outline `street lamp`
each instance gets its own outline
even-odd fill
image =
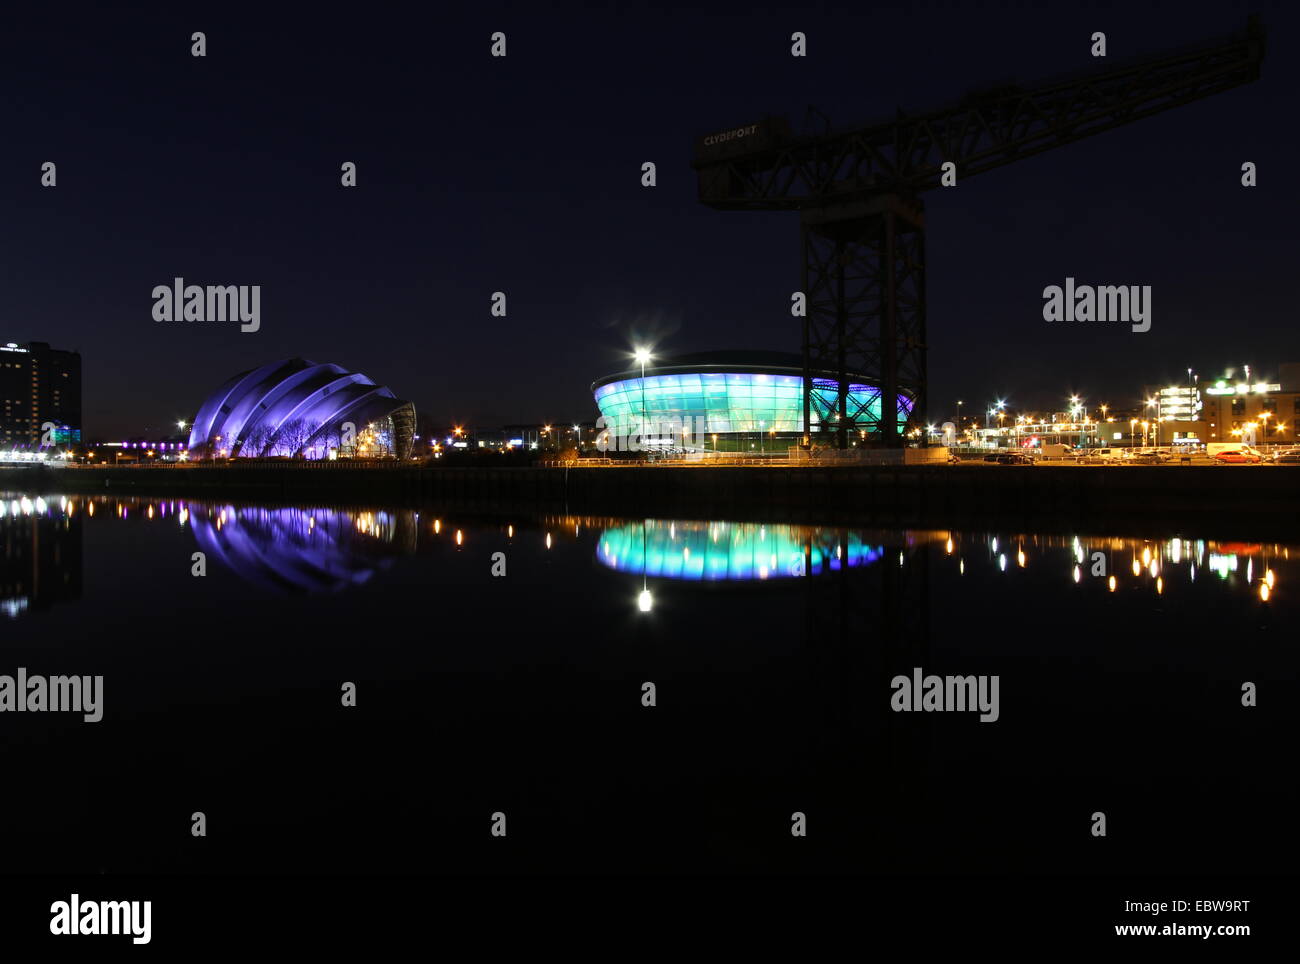
[[[634,358],[640,366],[641,376],[640,380],[641,394],[641,412],[642,434],[643,439],[649,437],[644,428],[646,420],[645,385],[645,367],[652,358],[652,354],[648,348],[639,347],[634,350]]]
[[[1159,422],[1161,421],[1160,400],[1159,396],[1147,399],[1147,407],[1149,408],[1154,406],[1156,410],[1155,425],[1155,446],[1159,447]]]

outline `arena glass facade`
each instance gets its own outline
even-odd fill
[[[643,420],[652,427],[671,423],[686,428],[694,437],[702,433],[731,436],[759,433],[789,437],[803,434],[802,362],[798,356],[771,352],[713,352],[673,357],[646,368],[644,384],[639,370],[612,375],[594,382],[592,390],[607,431],[614,437],[640,433]],[[864,422],[875,423],[880,419],[880,390],[864,382],[849,384],[850,409],[865,405]],[[897,418],[901,432],[909,415],[913,400],[900,394]],[[814,378],[814,385],[834,390],[837,384],[834,379]],[[822,414],[815,406],[812,415],[812,431],[817,433]]]

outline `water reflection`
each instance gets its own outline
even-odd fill
[[[82,592],[82,531],[80,518],[70,511],[67,499],[56,499],[51,506],[45,499],[14,495],[0,496],[0,614],[11,619],[61,603],[80,599]]]
[[[335,592],[368,582],[402,556],[422,552],[439,543],[458,550],[468,548],[487,530],[510,542],[536,539],[538,548],[592,552],[603,567],[639,577],[644,591],[650,579],[690,582],[776,582],[884,566],[903,567],[923,548],[950,562],[958,578],[982,578],[985,571],[1011,578],[1015,573],[1033,571],[1038,592],[1057,579],[1063,588],[1098,583],[1111,592],[1135,591],[1161,596],[1174,592],[1204,591],[1201,581],[1269,603],[1287,583],[1292,545],[1180,537],[1160,539],[1019,533],[966,533],[942,530],[882,530],[747,522],[557,516],[539,519],[534,526],[435,517],[408,509],[352,509],[318,506],[270,507],[199,501],[105,496],[31,496],[0,493],[0,612],[10,617],[82,596],[82,525],[110,522],[174,525],[193,532],[196,547],[249,582],[281,592]]]
[[[1095,807],[1121,807],[1132,827],[1132,787],[1152,788],[1133,847],[1096,858],[1128,874],[1160,866],[1237,866],[1243,852],[1268,853],[1264,836],[1242,839],[1243,828],[1284,826],[1297,800],[1284,748],[1268,735],[1289,732],[1296,714],[1277,684],[1294,678],[1291,546],[1261,542],[856,528],[708,521],[464,515],[450,509],[295,507],[102,496],[5,498],[0,503],[0,588],[13,613],[31,613],[37,599],[81,598],[0,628],[10,668],[104,674],[121,683],[103,745],[81,757],[80,727],[7,743],[16,771],[52,792],[10,805],[10,825],[26,827],[16,866],[84,868],[86,837],[58,832],[84,818],[77,787],[112,782],[122,759],[142,760],[140,794],[119,794],[99,823],[138,829],[105,851],[102,865],[191,870],[150,810],[232,787],[216,805],[240,821],[219,866],[249,868],[272,852],[326,868],[312,841],[333,833],[350,853],[410,852],[400,828],[420,819],[420,801],[391,776],[434,743],[449,786],[479,787],[479,797],[505,800],[521,784],[545,788],[537,819],[597,827],[588,850],[561,835],[527,855],[527,864],[609,873],[637,852],[652,870],[873,873],[921,864],[945,872],[1096,870],[1087,819]],[[1004,704],[995,725],[966,712],[895,712],[891,681],[915,675],[1000,677]],[[382,715],[321,714],[302,730],[302,700],[273,698],[279,690],[329,695],[347,678],[382,682]],[[287,800],[327,801],[286,852],[279,826],[240,804],[243,780]],[[436,840],[414,858],[473,872],[483,853]],[[252,713],[256,725],[296,736],[290,768],[281,741],[230,739],[230,721]],[[785,818],[798,807],[814,830],[797,848],[782,847]],[[397,817],[352,829],[357,814],[411,797]],[[217,748],[203,768],[169,766],[196,743]],[[1209,812],[1223,815],[1224,835],[1189,851]],[[1238,696],[1244,681],[1260,682],[1261,712],[1247,711]],[[259,670],[254,704],[234,681],[252,664]],[[210,580],[189,577],[192,552],[207,552]],[[682,793],[728,818],[700,823]],[[364,769],[339,790],[340,753]],[[617,829],[630,824],[648,833],[623,845]],[[505,550],[510,575],[497,579],[492,557]],[[637,703],[653,680],[661,709]],[[182,680],[185,699],[151,681]],[[1240,797],[1242,772],[1262,791]],[[294,594],[271,595],[229,574]],[[81,593],[83,532],[90,556]]]
[[[279,591],[308,592],[334,592],[364,583],[391,564],[395,556],[416,551],[416,514],[408,511],[348,511],[326,508],[272,508],[192,503],[183,508],[201,549],[249,581]]]
[[[867,540],[861,532],[780,524],[647,520],[618,524],[605,528],[599,537],[598,560],[610,569],[653,577],[699,581],[737,581],[791,578],[870,565],[881,558],[884,548]]]
[[[944,545],[945,554],[957,560],[958,574],[964,576],[975,572],[974,566],[984,565],[1001,571],[1046,567],[1077,585],[1091,579],[1102,579],[1110,591],[1135,590],[1161,595],[1175,587],[1194,584],[1199,579],[1210,578],[1232,590],[1254,594],[1267,603],[1276,591],[1280,578],[1279,570],[1289,569],[1292,546],[1274,543],[1182,538],[1144,539],[1016,534],[1006,536],[951,533]]]
[[[192,532],[198,549],[248,582],[280,592],[334,592],[365,583],[399,556],[417,552],[419,513],[406,510],[349,510],[327,507],[267,507],[126,497],[36,497],[0,494],[0,612],[13,618],[58,602],[80,598],[82,590],[82,521],[176,525]]]

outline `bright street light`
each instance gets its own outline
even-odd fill
[[[634,358],[639,363],[641,371],[640,385],[641,389],[641,418],[643,439],[648,435],[645,428],[646,418],[645,379],[645,368],[647,364],[653,357],[651,351],[644,347],[637,347],[634,352]]]

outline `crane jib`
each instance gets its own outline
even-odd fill
[[[694,159],[700,202],[721,210],[799,210],[802,267],[805,447],[813,446],[812,425],[818,425],[819,440],[842,449],[861,442],[899,448],[911,437],[927,442],[927,356],[925,224],[922,193],[1258,80],[1266,44],[1263,26],[1252,16],[1243,35],[1027,88],[1011,82],[968,94],[951,106],[919,115],[899,115],[886,122],[811,135],[794,136],[787,118],[771,116],[709,132],[696,141]],[[872,389],[854,396],[847,388],[851,374],[870,380]],[[831,372],[834,380],[814,379],[815,372]]]

